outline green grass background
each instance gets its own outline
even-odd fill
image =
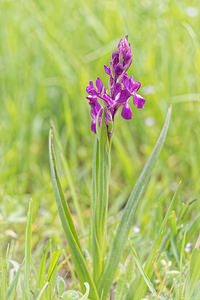
[[[69,168],[66,173],[60,160],[60,174],[66,198],[70,205],[77,226],[80,230],[79,221],[76,216],[69,184],[69,175],[72,181],[71,186],[80,204],[86,230],[89,223],[89,210],[91,198],[91,175],[94,135],[90,130],[90,110],[87,102],[85,88],[89,80],[95,80],[98,75],[107,85],[107,78],[104,72],[103,64],[108,64],[119,40],[128,34],[133,54],[133,63],[129,71],[129,75],[133,74],[134,78],[142,83],[141,93],[146,100],[145,110],[133,110],[133,119],[129,121],[123,120],[120,115],[116,118],[112,149],[112,168],[110,188],[110,213],[109,224],[111,233],[118,221],[118,213],[125,203],[138,176],[154,145],[162,127],[169,104],[173,104],[172,118],[166,142],[146,192],[142,200],[133,223],[141,228],[139,234],[132,233],[136,249],[140,254],[140,260],[144,259],[150,248],[168,207],[176,185],[181,180],[181,185],[175,202],[174,213],[177,219],[185,202],[187,209],[183,219],[175,226],[173,220],[168,226],[173,233],[174,243],[169,241],[164,253],[166,261],[171,261],[173,270],[177,268],[183,233],[187,225],[186,242],[191,242],[193,248],[199,235],[200,219],[199,209],[200,173],[200,102],[200,4],[198,0],[130,1],[89,0],[25,1],[1,0],[0,5],[0,199],[0,240],[3,257],[9,244],[11,257],[20,263],[24,256],[24,247],[26,220],[29,200],[33,198],[32,250],[33,264],[37,265],[49,238],[58,249],[66,245],[57,210],[50,177],[48,157],[48,132],[52,123],[57,130]],[[153,118],[154,122],[153,126],[147,126],[148,118]],[[191,253],[185,255],[185,266]]]

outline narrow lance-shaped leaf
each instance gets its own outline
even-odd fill
[[[53,130],[51,127],[49,135],[49,151],[50,165],[52,181],[55,195],[59,213],[61,218],[62,215],[61,222],[65,221],[67,226],[66,228],[68,229],[75,240],[80,250],[81,250],[81,248],[78,236],[73,222],[69,208],[66,201],[65,202],[64,196],[57,172],[54,150],[53,145]]]
[[[70,191],[74,205],[75,210],[80,224],[80,230],[83,235],[85,235],[85,228],[81,211],[77,196],[75,186],[69,166],[64,154],[63,148],[60,142],[57,131],[54,128],[54,132],[56,140],[56,141],[59,151],[61,158],[62,164],[63,164],[66,175],[67,180]]]
[[[42,288],[45,282],[46,266],[46,261],[49,249],[49,243],[48,245],[40,261],[40,262],[37,273],[36,287],[40,289]]]
[[[51,173],[52,181],[58,209],[63,228],[67,239],[70,251],[77,275],[79,279],[81,286],[82,290],[84,290],[84,282],[88,282],[90,286],[90,297],[95,300],[99,299],[95,285],[91,277],[84,258],[81,248],[77,233],[67,204],[64,198],[64,195],[62,189],[57,172],[55,157],[53,145],[53,131],[51,127],[49,137],[49,154]]]
[[[56,250],[58,251],[53,252],[53,253],[50,260],[48,272],[47,277],[47,281],[50,281],[52,275],[55,269],[61,254],[60,251],[60,249]]]
[[[159,156],[161,150],[164,143],[167,132],[169,125],[170,118],[171,112],[171,106],[170,106],[163,128],[155,146],[141,174],[132,192],[124,210],[124,212],[116,234],[111,247],[104,271],[100,279],[98,288],[99,294],[101,294],[103,300],[105,299],[112,285],[113,280],[122,254],[124,249],[133,220],[134,215],[140,199],[143,193],[145,187],[149,179],[154,166]]]

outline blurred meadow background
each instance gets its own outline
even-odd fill
[[[20,265],[24,257],[25,233],[28,205],[31,198],[33,207],[32,232],[32,278],[33,282],[43,253],[49,243],[52,249],[64,249],[66,244],[57,209],[50,176],[48,156],[48,132],[52,124],[56,131],[57,154],[62,152],[66,161],[59,160],[59,175],[78,230],[86,243],[90,213],[92,159],[94,140],[94,135],[90,130],[91,117],[85,90],[89,80],[96,80],[98,75],[107,84],[103,66],[111,61],[111,55],[121,38],[128,34],[133,54],[133,63],[129,71],[142,85],[141,95],[146,99],[145,110],[134,110],[132,120],[126,121],[119,116],[116,120],[112,148],[112,168],[110,184],[109,225],[111,238],[120,214],[137,179],[154,146],[163,124],[169,104],[173,103],[171,123],[166,141],[148,186],[138,208],[130,236],[142,262],[151,248],[177,185],[181,181],[180,187],[166,229],[166,242],[154,268],[153,283],[158,290],[170,291],[174,280],[180,271],[180,249],[184,233],[186,230],[185,250],[181,256],[185,270],[188,270],[192,250],[195,246],[200,232],[200,141],[199,137],[200,127],[200,4],[198,0],[185,1],[159,0],[129,1],[90,0],[24,1],[1,0],[0,5],[0,207],[0,247],[1,274],[4,274],[3,262],[5,257]],[[7,275],[7,283],[12,276],[16,266],[13,262],[6,265]],[[78,202],[83,220],[82,225],[77,215],[75,202]],[[63,264],[58,273],[64,276],[69,268]],[[131,271],[136,277],[138,271],[132,264]],[[126,268],[127,260],[121,267]]]

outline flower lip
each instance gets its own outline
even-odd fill
[[[134,97],[133,104],[138,108],[141,109],[139,108],[144,108],[144,104],[146,101],[142,96],[135,94]]]
[[[132,118],[132,111],[128,103],[125,103],[123,106],[122,110],[121,115],[124,119],[128,120]]]

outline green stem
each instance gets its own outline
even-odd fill
[[[99,230],[99,234],[98,238],[100,247],[101,263],[101,272],[104,264],[104,260],[106,248],[106,242],[107,228],[106,223],[107,219],[108,201],[108,186],[109,182],[110,164],[110,152],[108,148],[107,150],[104,144],[100,142],[99,145],[99,170],[98,185],[99,187],[98,192],[97,211],[96,209],[97,225]]]
[[[107,129],[105,119],[105,112],[102,117],[102,123],[100,131],[99,138],[96,138],[93,165],[93,214],[92,237],[93,267],[94,281],[97,282],[103,270],[104,264],[104,260],[106,249],[106,242],[107,228],[106,224],[107,220],[108,200],[108,187],[109,183],[110,163],[110,144],[108,138]]]

